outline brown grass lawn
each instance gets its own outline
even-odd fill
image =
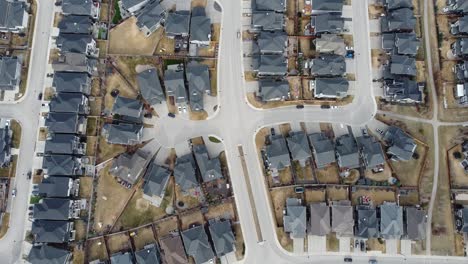
[[[14,148],[18,148],[20,147],[22,128],[21,130],[21,125],[15,120],[11,120],[11,127],[13,135],[12,138],[12,147]]]
[[[75,240],[78,241],[82,241],[86,239],[87,228],[87,224],[82,220],[75,220],[74,222],[74,226],[76,231],[76,235]]]
[[[197,225],[201,225],[205,223],[203,215],[200,210],[194,210],[193,212],[185,214],[180,216],[181,229],[184,230],[189,229],[190,226],[194,224]]]
[[[191,111],[190,107],[189,109],[189,116],[190,120],[205,120],[208,118],[208,114],[205,110],[197,112]]]
[[[391,189],[377,188],[358,188],[357,186],[357,190],[351,194],[352,200],[352,204],[357,206],[358,202],[358,198],[362,196],[369,196],[375,206],[380,205],[385,201],[391,202],[395,202],[396,198],[395,192]]]
[[[103,238],[97,238],[99,239],[88,240],[87,248],[88,254],[88,259],[89,261],[98,260],[104,260],[108,259],[105,243]]]
[[[419,204],[419,195],[416,189],[415,191],[411,191],[407,194],[409,195],[400,195],[399,200],[400,205],[404,206],[405,205],[410,205],[408,206]]]
[[[287,197],[288,198],[301,198],[302,200],[302,195],[298,194],[295,193],[293,187],[284,187],[280,188],[272,189],[270,192],[277,224],[278,226],[282,226],[283,224],[283,210],[285,207]]]
[[[109,54],[123,54],[146,55],[151,55],[157,45],[163,34],[163,29],[162,27],[148,37],[147,37],[140,31],[136,25],[136,17],[131,17],[110,31],[109,38],[110,43],[109,46]]]
[[[329,200],[333,201],[348,200],[349,198],[349,191],[348,187],[328,186],[326,188],[326,199]]]
[[[377,173],[372,172],[372,170],[366,170],[365,172],[365,176],[370,179],[376,181],[386,181],[392,176],[392,172],[388,162],[385,162],[385,166],[384,171]]]
[[[16,167],[17,163],[18,155],[13,155],[12,157],[12,161],[8,167],[4,168],[0,168],[0,177],[15,177],[16,175]]]
[[[326,199],[326,193],[325,189],[306,189],[304,193],[305,199],[306,204],[320,202],[324,202]]]
[[[336,237],[336,235],[335,233],[331,233],[327,235],[327,243],[326,248],[327,246],[327,251],[338,252],[339,250],[339,241]]]
[[[331,164],[333,165],[328,166],[324,169],[316,170],[317,179],[319,183],[324,184],[338,184],[340,179],[339,178],[339,172],[338,168],[336,164]]]
[[[468,177],[460,163],[462,159],[458,159],[454,158],[453,153],[458,152],[462,153],[461,145],[456,145],[455,147],[449,150],[448,155],[448,164],[450,172],[451,180],[451,184],[453,188],[468,188]]]
[[[239,260],[240,260],[244,258],[244,251],[245,247],[242,230],[240,224],[233,224],[232,228],[235,235],[236,240],[235,244],[236,250],[235,255],[236,253],[236,259]]]
[[[179,203],[177,202],[182,201],[188,210],[189,209],[196,207],[200,205],[200,201],[195,196],[187,195],[183,195],[182,191],[179,185],[176,185],[175,189],[176,197],[176,203]]]
[[[98,118],[94,117],[88,117],[87,122],[87,130],[86,134],[89,136],[96,136],[97,134],[97,126]]]
[[[103,98],[99,97],[93,97],[93,100],[89,102],[90,104],[90,115],[93,116],[98,116],[101,114],[102,106],[102,102]]]
[[[93,136],[89,137],[87,137],[86,154],[86,156],[90,156],[94,157],[96,154],[96,147],[97,141],[99,137]]]
[[[159,238],[163,237],[169,234],[170,232],[178,229],[178,226],[177,217],[173,216],[174,217],[169,217],[155,224],[156,231]]]
[[[73,264],[83,264],[85,263],[84,256],[84,251],[80,250],[76,247],[74,247],[73,252]]]
[[[293,250],[293,241],[288,234],[285,233],[283,227],[277,227],[276,230],[277,237],[282,247],[286,250],[290,252],[294,251]]]
[[[284,169],[280,171],[279,170],[279,175],[280,183],[283,184],[291,184],[293,180],[291,169],[292,168],[288,167]]]
[[[209,207],[208,211],[209,212],[205,213],[205,218],[208,220],[219,218],[222,219],[231,219],[235,222],[235,215],[234,206],[235,206],[233,202],[229,201],[218,205]]]
[[[125,147],[121,145],[109,144],[104,137],[99,137],[98,153],[97,158],[98,163],[105,161],[109,159],[117,156],[122,153],[126,151]]]
[[[107,78],[106,89],[106,95],[104,99],[104,103],[105,109],[110,110],[111,110],[115,100],[111,95],[112,90],[117,89],[120,91],[119,95],[123,97],[133,98],[137,98],[136,97],[138,93],[134,88],[128,85],[125,81],[122,76],[117,73],[114,73]]]
[[[136,251],[137,250],[141,250],[145,246],[156,241],[154,237],[153,231],[151,227],[144,227],[146,228],[141,228],[134,232],[137,234],[133,237]]]
[[[132,57],[118,57],[117,60],[117,65],[124,78],[130,82],[133,86],[134,87],[138,87],[138,84],[136,79],[137,75],[136,67],[139,65],[147,65],[155,67],[159,66],[158,65],[158,61],[156,58],[146,57],[130,56]]]
[[[394,172],[401,181],[402,186],[418,186],[419,180],[419,175],[423,166],[425,161],[423,159],[426,155],[428,149],[422,146],[423,145],[418,144],[416,151],[420,156],[419,160],[413,159],[406,161],[390,161],[391,165],[394,170]]]
[[[369,250],[376,251],[380,251],[384,253],[386,252],[386,250],[385,239],[384,241],[383,239],[381,244],[378,239],[374,238],[367,240],[367,245],[369,248]]]
[[[4,237],[8,230],[9,226],[10,213],[4,213],[4,214],[1,225],[0,230],[0,239]]]
[[[117,219],[118,215],[125,203],[128,198],[131,194],[130,190],[123,187],[119,184],[117,182],[113,176],[109,174],[109,168],[111,164],[110,163],[100,171],[99,176],[97,191],[95,214],[95,220],[93,228],[97,231],[101,231],[105,230],[107,225],[111,226]],[[102,226],[98,225],[102,222]]]
[[[88,199],[91,197],[93,178],[91,177],[81,177],[80,180],[79,197],[81,198]]]
[[[131,248],[131,246],[129,237],[126,233],[122,233],[120,234],[119,234],[107,236],[107,243],[110,254],[113,254],[117,252],[126,250],[130,248]]]

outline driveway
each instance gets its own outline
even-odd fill
[[[326,241],[326,236],[322,236],[308,235],[308,253],[323,253],[327,251],[326,249],[326,245],[327,239]]]
[[[350,251],[351,242],[351,238],[349,237],[340,237],[339,240],[339,251],[343,253],[349,253]]]
[[[397,246],[398,244],[398,240],[394,239],[388,239],[385,241],[386,249],[386,254],[395,255],[393,254],[398,254]]]
[[[296,254],[300,254],[304,252],[304,238],[293,238],[293,252]]]

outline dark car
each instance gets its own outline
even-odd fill
[[[321,108],[324,109],[329,109],[332,107],[330,105],[324,104],[326,105],[321,105]]]
[[[42,100],[42,98],[43,94],[41,93],[39,93],[38,98],[38,100]]]
[[[344,262],[352,262],[352,258],[350,257],[345,257],[344,260]]]
[[[168,113],[168,116],[172,118],[175,118],[175,114],[173,113]]]
[[[296,108],[299,109],[303,109],[304,107],[304,105],[296,105]]]
[[[300,186],[296,186],[294,189],[295,193],[300,194],[304,192],[304,187]]]

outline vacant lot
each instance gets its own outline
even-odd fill
[[[140,31],[136,25],[136,18],[132,16],[128,19],[111,30],[109,36],[110,37],[109,52],[111,54],[121,54],[144,55],[151,55],[157,45],[163,34],[163,29],[162,27],[148,37]]]
[[[95,220],[93,228],[98,232],[105,230],[112,225],[117,219],[118,215],[123,208],[127,199],[128,199],[132,192],[132,191],[123,187],[119,184],[117,182],[113,176],[109,174],[109,170],[110,164],[100,171],[99,176],[97,191],[95,214]]]
[[[274,211],[278,227],[283,225],[283,210],[285,207],[287,197],[288,198],[301,198],[302,200],[302,195],[298,194],[295,193],[293,187],[283,187],[279,188],[273,189],[270,192]]]
[[[396,197],[395,193],[392,189],[388,188],[360,188],[356,187],[356,191],[353,191],[351,195],[352,199],[352,204],[355,205],[359,204],[358,201],[359,197],[364,196],[369,196],[372,201],[374,205],[379,205],[384,204],[382,203],[386,201],[390,202],[394,202],[396,201]]]
[[[103,238],[99,238],[99,239],[88,240],[87,242],[88,258],[89,261],[98,260],[104,260],[108,259],[105,243]]]
[[[131,248],[129,237],[126,233],[121,233],[119,234],[107,236],[107,243],[110,254],[114,254],[114,253],[126,250]]]
[[[141,228],[135,231],[135,235],[133,237],[134,244],[136,250],[141,250],[145,246],[156,241],[154,235],[152,228],[150,227]]]

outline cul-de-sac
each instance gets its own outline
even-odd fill
[[[0,0],[0,264],[304,264],[314,263],[409,264],[468,263],[468,0]]]

